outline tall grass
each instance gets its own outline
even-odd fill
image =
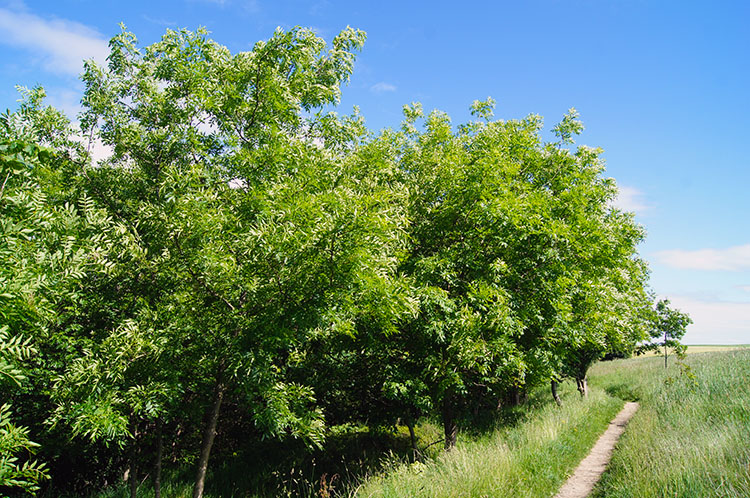
[[[612,394],[641,401],[641,408],[632,419],[615,452],[612,461],[594,493],[598,497],[750,497],[750,349],[726,352],[689,355],[686,361],[694,376],[683,373],[673,362],[665,371],[662,360],[655,358],[621,360],[598,364],[592,369],[590,383]]]
[[[590,372],[591,393],[588,399],[580,399],[569,381],[561,385],[564,407],[556,407],[546,389],[533,394],[531,401],[508,414],[498,430],[460,435],[458,446],[448,454],[435,449],[427,463],[406,464],[406,453],[386,455],[378,443],[394,438],[386,447],[408,449],[406,434],[367,436],[375,439],[364,446],[342,439],[340,448],[335,445],[327,451],[341,455],[351,464],[357,461],[354,453],[373,453],[360,469],[354,469],[350,476],[330,471],[324,480],[307,465],[273,477],[277,487],[262,491],[243,481],[255,480],[260,469],[241,461],[217,469],[210,478],[207,498],[243,496],[463,497],[549,497],[554,495],[622,406],[622,400],[639,400],[641,405],[618,444],[611,463],[592,496],[625,498],[632,497],[750,497],[750,350],[692,354],[685,360],[691,371],[687,373],[672,360],[665,371],[662,358],[650,357],[597,363]],[[166,476],[163,497],[189,497],[191,493],[189,474]],[[440,428],[428,422],[419,428],[422,445],[439,438]],[[94,495],[100,498],[126,498],[125,485]],[[139,491],[139,496],[154,496],[147,481]],[[391,461],[384,472],[374,461]],[[363,481],[360,476],[367,471],[375,474]],[[359,482],[359,487],[350,487],[352,481]],[[359,452],[346,453],[349,446]]]
[[[587,399],[580,399],[570,391],[562,409],[551,403],[534,412],[529,420],[510,428],[500,429],[488,436],[459,444],[455,449],[427,463],[401,464],[385,475],[370,479],[355,492],[357,497],[494,497],[498,496],[527,497],[552,496],[579,462],[589,451],[610,420],[622,407],[622,401],[609,396],[601,391],[594,390]]]

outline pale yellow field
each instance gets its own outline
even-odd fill
[[[750,345],[687,345],[687,354],[691,354],[711,352],[717,352],[741,349],[750,348]],[[644,354],[643,356],[659,356],[663,355],[663,349],[658,352],[652,351]],[[673,354],[673,351],[669,350],[669,355]]]

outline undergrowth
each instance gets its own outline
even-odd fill
[[[562,408],[555,406],[546,388],[533,393],[523,406],[506,408],[494,422],[478,430],[461,432],[457,447],[449,453],[442,452],[440,443],[427,448],[425,461],[412,463],[407,429],[377,430],[359,426],[341,426],[332,431],[324,450],[311,454],[290,443],[256,447],[254,457],[242,453],[227,459],[209,476],[206,498],[285,496],[316,497],[552,497],[627,400],[639,401],[641,406],[618,443],[612,460],[592,497],[749,497],[750,489],[750,350],[734,351],[689,355],[682,366],[672,363],[665,371],[661,357],[639,358],[597,363],[590,372],[591,395],[586,399],[580,399],[571,382],[561,384]],[[192,468],[164,476],[163,497],[191,497]],[[416,428],[421,448],[441,439],[441,427],[427,420]],[[127,498],[126,486],[122,485],[91,496],[98,498]],[[154,496],[148,480],[140,488],[137,496]]]

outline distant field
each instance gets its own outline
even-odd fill
[[[750,345],[688,345],[688,354],[694,353],[713,352],[717,352],[734,350],[750,348]]]
[[[687,345],[687,353],[691,354],[713,352],[722,352],[750,348],[750,345]],[[663,349],[659,352],[652,351],[644,354],[643,356],[659,356],[663,355]],[[670,356],[674,352],[670,350]]]

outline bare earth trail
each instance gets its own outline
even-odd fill
[[[596,443],[587,457],[582,460],[572,476],[567,480],[558,493],[554,498],[584,498],[589,495],[603,473],[611,457],[615,444],[625,429],[628,422],[639,407],[638,403],[632,402],[627,402],[619,413],[610,423],[608,428]]]

